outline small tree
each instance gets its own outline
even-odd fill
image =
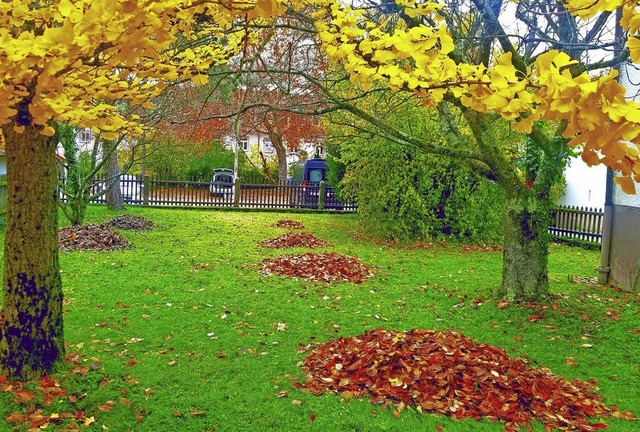
[[[506,9],[501,0],[438,3],[409,0],[395,3],[386,1],[356,11],[347,6],[334,7],[317,26],[324,48],[333,61],[342,63],[354,82],[367,90],[378,84],[397,92],[409,92],[420,98],[426,105],[439,108],[443,117],[451,126],[452,136],[462,136],[456,124],[448,118],[453,106],[463,114],[474,144],[474,149],[420,143],[411,135],[382,123],[381,129],[401,142],[414,143],[425,151],[459,160],[476,161],[501,184],[505,191],[503,280],[500,294],[509,298],[538,299],[548,294],[548,225],[551,206],[550,191],[559,178],[570,146],[583,146],[582,158],[590,164],[603,163],[622,173],[616,180],[625,191],[634,191],[633,178],[640,181],[640,127],[639,104],[624,99],[625,89],[616,82],[617,71],[590,76],[587,71],[614,66],[627,58],[628,51],[615,49],[610,57],[594,61],[597,51],[624,42],[605,40],[614,23],[610,11],[624,4],[623,24],[636,34],[638,12],[634,5],[621,2],[592,2],[521,1],[517,3],[515,18],[525,31],[512,37],[504,22],[514,23],[514,19],[499,20]],[[491,126],[498,116],[510,121],[515,129],[527,135],[531,143],[541,150],[543,155],[532,182],[525,180],[508,152],[504,151]],[[631,58],[640,59],[640,47],[635,36],[629,39]],[[365,109],[348,108],[361,118],[376,121]],[[606,11],[589,21],[583,22],[575,16],[593,16],[601,10]]]
[[[56,189],[58,184],[53,121],[83,128],[89,127],[106,139],[116,139],[122,130],[139,136],[143,131],[136,117],[125,118],[110,102],[125,100],[133,106],[146,105],[172,80],[191,79],[197,84],[207,82],[204,74],[212,63],[225,62],[242,44],[243,34],[232,33],[204,49],[187,47],[191,40],[223,34],[239,16],[250,20],[284,12],[284,7],[274,0],[262,0],[257,4],[229,4],[225,2],[180,2],[169,0],[146,2],[99,0],[85,2],[57,1],[0,3],[0,71],[4,82],[0,89],[0,126],[6,143],[8,204],[4,259],[3,318],[0,330],[0,375],[26,379],[41,377],[63,356],[62,291],[58,261]]]

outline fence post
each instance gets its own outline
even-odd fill
[[[149,203],[149,195],[150,181],[150,177],[147,175],[145,175],[143,181],[144,181],[143,188],[143,205],[147,206]]]
[[[319,194],[318,199],[318,207],[319,211],[324,209],[325,201],[325,194],[326,186],[325,181],[321,181],[320,184]]]

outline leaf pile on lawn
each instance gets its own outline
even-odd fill
[[[292,220],[284,219],[280,219],[270,226],[273,227],[277,228],[298,229],[305,229],[305,226],[300,222]]]
[[[581,380],[568,381],[545,368],[533,368],[523,360],[510,358],[502,349],[486,344],[480,344],[459,333],[448,331],[415,330],[400,332],[376,328],[356,337],[335,339],[324,344],[301,346],[301,352],[309,352],[303,363],[307,376],[304,383],[295,382],[292,386],[304,389],[318,395],[327,392],[339,393],[343,398],[368,397],[373,404],[394,405],[393,414],[397,417],[409,405],[420,411],[438,412],[458,419],[467,418],[505,422],[505,431],[516,431],[523,427],[528,427],[533,419],[541,421],[547,429],[593,431],[607,427],[602,423],[589,423],[588,418],[620,417],[630,420],[636,419],[633,413],[619,411],[616,406],[607,407],[593,391],[593,386]]]
[[[333,245],[326,241],[318,238],[312,234],[303,232],[299,233],[290,232],[281,235],[275,238],[265,240],[259,243],[259,247],[270,248],[281,248],[304,247],[314,249],[324,247],[332,247]]]
[[[110,220],[102,224],[108,226],[125,230],[132,230],[137,231],[150,230],[154,228],[153,222],[145,218],[140,216],[126,215],[121,215]]]
[[[260,270],[261,276],[266,276],[276,274],[287,277],[307,279],[314,281],[319,281],[328,283],[337,282],[345,282],[362,283],[367,278],[374,275],[369,266],[361,262],[358,258],[346,256],[335,252],[328,252],[326,253],[308,253],[297,255],[285,255],[281,257],[273,259],[264,259]]]
[[[59,230],[59,242],[60,250],[65,251],[79,250],[80,251],[106,251],[124,248],[128,248],[132,245],[111,227],[100,225],[88,224],[90,225],[74,226],[66,227]]]

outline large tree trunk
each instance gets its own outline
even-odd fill
[[[508,199],[505,204],[502,283],[499,295],[511,300],[537,300],[548,295],[549,284],[548,277],[548,248],[549,238],[548,234],[549,212],[549,206],[542,202],[537,202],[529,196],[529,200],[522,197]]]
[[[63,296],[58,255],[58,242],[57,193],[58,173],[55,156],[55,140],[41,136],[35,127],[27,125],[23,134],[17,134],[10,123],[2,128],[6,140],[8,205],[4,255],[3,318],[0,333],[0,375],[7,374],[12,378],[26,380],[39,378],[52,369],[58,360],[64,356],[62,302]]]
[[[538,300],[549,295],[548,265],[548,248],[549,240],[548,229],[552,204],[550,197],[550,189],[562,175],[564,167],[564,158],[566,154],[566,140],[546,137],[536,126],[528,137],[545,153],[535,170],[532,181],[524,183],[518,176],[518,172],[506,153],[501,149],[491,131],[490,115],[463,108],[462,111],[475,138],[476,144],[492,174],[504,189],[507,197],[504,206],[504,224],[502,284],[498,292],[504,298],[521,301]]]

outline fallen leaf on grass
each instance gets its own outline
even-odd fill
[[[286,397],[288,394],[288,390],[283,390],[276,393],[275,394],[276,397],[279,398]]]
[[[276,331],[285,332],[288,328],[287,324],[282,322],[277,322],[279,323],[272,323],[271,326],[276,328]]]
[[[24,414],[20,413],[11,413],[5,420],[6,422],[11,423],[22,423],[26,422],[27,418],[28,417]]]
[[[32,401],[35,397],[35,394],[29,391],[25,390],[17,390],[16,392],[15,390],[14,402],[17,404],[28,402]]]
[[[262,261],[260,272],[262,276],[266,276],[275,274],[287,277],[307,279],[315,281],[330,283],[335,282],[343,282],[362,283],[366,279],[372,276],[373,274],[369,266],[360,262],[358,258],[346,256],[335,252],[330,252],[326,253],[309,253],[298,255],[287,255],[273,259],[266,259]]]
[[[101,404],[96,406],[96,408],[100,411],[107,412],[112,410],[114,408],[110,405],[106,404]]]
[[[280,228],[297,229],[305,229],[304,225],[300,222],[286,219],[281,219],[270,226],[273,227]]]
[[[318,238],[309,233],[294,233],[292,232],[283,234],[275,238],[265,240],[259,243],[258,246],[266,248],[270,248],[274,249],[279,248],[283,248],[304,247],[314,249],[324,247],[332,247],[333,245],[326,241]]]
[[[305,384],[293,383],[294,388],[300,387],[317,395],[329,391],[343,396],[364,397],[384,409],[393,403],[393,416],[399,416],[405,406],[414,406],[419,411],[437,412],[456,418],[488,419],[492,421],[503,421],[505,430],[514,431],[531,423],[534,419],[542,422],[547,430],[553,429],[591,431],[599,427],[588,423],[588,418],[625,417],[636,418],[632,413],[620,413],[616,406],[607,407],[593,391],[592,383],[575,379],[571,381],[553,374],[547,368],[533,368],[522,359],[511,359],[504,350],[487,344],[480,344],[457,332],[420,330],[402,332],[380,329],[373,329],[360,336],[334,339],[326,343],[305,346],[312,351],[305,358],[303,364],[306,376]]]
[[[537,313],[526,318],[527,321],[532,322],[536,322],[541,319],[544,319],[545,317],[543,314],[538,312],[539,313]]]
[[[606,315],[610,317],[611,319],[615,321],[619,319],[619,313],[612,309],[608,309],[606,312]]]

